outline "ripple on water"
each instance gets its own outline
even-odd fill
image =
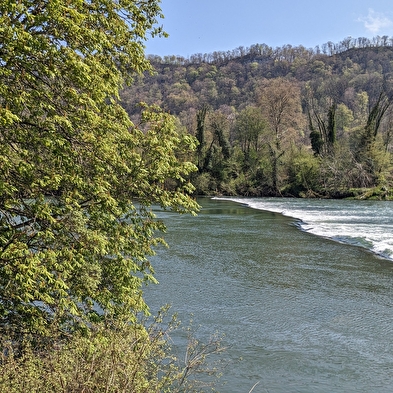
[[[248,392],[256,382],[261,381],[252,393],[265,392],[339,393],[343,392],[380,393],[390,392],[393,385],[393,267],[391,262],[379,259],[357,247],[347,246],[300,231],[292,224],[294,220],[271,213],[260,212],[226,201],[214,201],[202,200],[205,209],[196,220],[184,216],[171,221],[171,215],[167,215],[169,249],[159,253],[153,261],[160,285],[147,293],[148,304],[171,303],[183,321],[187,322],[191,313],[201,338],[207,338],[217,330],[225,334],[225,343],[229,345],[227,355],[231,361],[222,378],[228,384],[220,390],[227,393]],[[314,210],[326,209],[333,212],[335,208],[330,202],[323,201]],[[296,201],[298,210],[302,201]]]

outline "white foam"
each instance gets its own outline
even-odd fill
[[[247,205],[251,208],[278,213],[299,220],[299,227],[303,230],[318,236],[332,239],[343,243],[347,243],[363,247],[386,258],[393,260],[393,205],[388,202],[377,202],[330,200],[317,200],[278,198],[214,198],[229,200]]]

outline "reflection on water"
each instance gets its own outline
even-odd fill
[[[168,228],[166,239],[170,246],[170,250],[160,250],[153,261],[160,285],[147,288],[146,300],[153,310],[169,302],[183,321],[187,321],[192,313],[195,324],[202,325],[198,333],[206,338],[218,330],[225,335],[225,341],[231,346],[227,354],[233,361],[224,372],[222,393],[248,392],[255,383],[261,381],[252,392],[390,392],[393,385],[393,263],[376,257],[359,248],[341,244],[299,231],[293,224],[293,219],[273,213],[258,211],[232,202],[201,199],[203,208],[198,217],[180,216],[169,213],[162,213]]]

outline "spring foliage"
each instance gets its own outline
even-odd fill
[[[190,327],[185,332],[188,337],[188,344],[184,356],[178,358],[169,345],[168,334],[172,334],[174,329],[178,330],[178,323],[175,318],[167,322],[165,316],[167,310],[162,310],[152,322],[145,321],[141,324],[117,324],[116,329],[98,328],[89,337],[76,335],[66,342],[37,354],[30,346],[18,357],[10,346],[6,347],[7,356],[0,356],[1,371],[0,378],[0,391],[10,393],[30,392],[49,393],[94,393],[98,392],[123,393],[135,392],[142,393],[153,393],[165,392],[170,393],[215,391],[219,376],[217,368],[222,369],[222,362],[217,360],[213,361],[207,359],[220,353],[226,349],[221,347],[221,338],[214,335],[206,345],[198,341]]]
[[[5,0],[0,3],[0,311],[0,334],[18,340],[72,333],[76,329],[88,330],[94,322],[125,318],[132,321],[138,311],[148,310],[141,293],[143,281],[154,281],[152,268],[146,258],[160,240],[155,233],[165,227],[155,219],[148,206],[154,204],[184,212],[194,211],[198,206],[188,195],[192,188],[185,178],[195,167],[181,158],[194,147],[194,138],[177,134],[173,117],[155,108],[143,106],[138,126],[133,124],[119,103],[118,92],[137,73],[151,69],[145,58],[143,42],[151,35],[165,34],[156,25],[161,15],[158,1],[64,0]],[[176,187],[166,188],[168,178]]]

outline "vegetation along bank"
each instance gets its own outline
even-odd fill
[[[216,52],[209,54],[198,54],[185,58],[173,56],[149,56],[156,72],[152,75],[147,72],[135,79],[135,83],[122,91],[123,105],[132,118],[138,118],[138,101],[159,105],[176,117],[177,127],[184,134],[195,136],[198,142],[196,152],[189,157],[199,168],[191,177],[198,194],[217,194],[254,196],[349,197],[386,199],[392,198],[392,135],[393,119],[392,98],[393,44],[391,38],[378,36],[373,39],[361,38],[347,38],[336,44],[331,42],[312,49],[287,45],[276,49],[259,43],[248,48],[240,47],[228,52]]]

